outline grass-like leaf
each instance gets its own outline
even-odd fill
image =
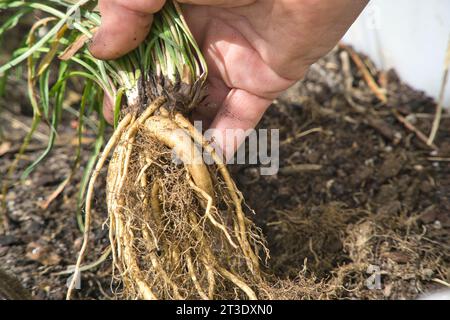
[[[33,120],[32,129],[28,134],[16,159],[14,166],[16,166],[39,124],[43,122],[50,126],[47,148],[23,171],[22,178],[26,178],[50,153],[56,140],[59,126],[64,110],[69,110],[78,117],[79,127],[78,136],[80,140],[85,122],[98,129],[96,141],[82,179],[79,201],[81,203],[89,178],[103,146],[106,124],[102,114],[102,101],[105,94],[111,97],[114,103],[114,126],[118,123],[124,103],[137,103],[133,99],[138,99],[137,86],[140,80],[148,80],[149,75],[166,78],[174,82],[181,80],[189,84],[204,82],[207,74],[206,63],[185,21],[179,6],[175,1],[167,1],[162,10],[155,15],[154,24],[148,37],[136,50],[114,61],[101,61],[93,57],[83,42],[89,40],[99,26],[101,19],[97,11],[93,10],[98,2],[91,0],[0,0],[0,10],[6,10],[10,13],[8,17],[0,26],[0,41],[8,31],[17,26],[24,17],[39,11],[41,19],[36,21],[18,49],[13,52],[11,60],[0,67],[0,94],[4,91],[6,81],[13,71],[20,77],[22,65],[26,65],[28,94],[33,111]],[[84,88],[79,112],[75,112],[68,106],[63,106],[67,89],[73,83],[83,84]],[[81,147],[79,145],[75,152],[74,169],[80,158]],[[82,228],[81,206],[78,210],[78,221]],[[9,186],[5,183],[3,187],[4,195]],[[58,59],[65,51],[64,61]]]

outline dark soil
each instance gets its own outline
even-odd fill
[[[256,211],[254,219],[266,235],[272,255],[266,270],[285,280],[283,288],[290,288],[286,298],[363,298],[392,299],[415,298],[426,291],[444,288],[450,281],[450,118],[445,114],[435,143],[438,149],[426,146],[412,130],[399,121],[406,118],[409,124],[427,135],[430,131],[435,109],[433,100],[403,84],[392,71],[387,73],[377,72],[366,59],[365,61],[375,80],[386,88],[388,104],[380,103],[368,86],[361,73],[345,51],[338,49],[312,67],[306,79],[276,101],[261,123],[261,128],[281,129],[280,172],[274,176],[260,176],[258,166],[232,166],[232,170],[249,206]],[[74,158],[73,153],[76,146],[74,123],[68,120],[57,140],[57,146],[45,162],[23,182],[19,180],[22,170],[44,150],[44,139],[34,139],[14,177],[14,183],[6,197],[8,211],[11,219],[9,231],[0,236],[0,267],[15,275],[36,299],[63,299],[69,274],[59,274],[74,264],[81,242],[81,234],[76,219],[78,187],[84,167],[80,169],[62,193],[44,210],[42,204],[68,175]],[[22,127],[30,124],[30,118],[19,111],[27,105],[25,95],[20,93],[25,84],[19,81],[8,86],[8,94],[2,101],[0,156],[0,175],[4,176],[27,130]],[[85,272],[76,299],[109,299],[112,295],[110,288],[111,265],[109,256],[105,262]],[[94,263],[108,246],[107,229],[101,229],[106,216],[104,185],[100,182],[96,191],[95,227],[88,260]],[[380,287],[370,289],[371,275],[380,276]],[[87,131],[84,149],[89,150],[93,135]],[[77,107],[77,99],[72,99],[73,108]],[[83,160],[87,161],[89,155],[86,151]]]

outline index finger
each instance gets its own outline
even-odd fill
[[[153,19],[153,14],[162,8],[166,0],[99,0],[99,6],[101,17],[101,24],[99,29],[93,38],[89,49],[95,57],[106,60],[118,58],[135,49],[146,37],[150,30]]]
[[[215,6],[227,8],[248,5],[253,3],[257,1],[255,0],[178,0],[178,2],[188,4],[198,5]]]

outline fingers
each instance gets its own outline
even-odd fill
[[[255,0],[178,0],[178,2],[188,4],[199,5],[216,6],[228,8],[242,6],[251,4],[257,1]]]
[[[99,7],[102,17],[101,25],[98,31],[94,36],[89,49],[95,57],[106,60],[118,58],[138,47],[148,34],[150,30],[153,19],[153,14],[162,8],[165,2],[164,0],[99,0]]]
[[[238,89],[232,89],[224,101],[211,125],[212,135],[213,140],[222,150],[223,156],[227,159],[231,159],[236,151],[245,139],[248,134],[248,130],[254,129],[259,122],[272,101],[254,95],[244,90]]]
[[[114,2],[118,5],[128,9],[131,10],[144,13],[151,14],[152,14],[158,11],[164,6],[165,2],[165,0],[99,0],[102,1]]]
[[[105,92],[104,98],[103,101],[103,114],[104,118],[109,124],[113,125],[114,121],[114,103],[113,99],[109,94]]]

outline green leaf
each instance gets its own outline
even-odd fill
[[[55,103],[52,114],[51,127],[48,144],[46,150],[29,166],[28,166],[22,175],[21,180],[26,179],[29,175],[48,155],[52,149],[56,139],[58,126],[59,125],[62,112],[66,88],[66,83],[64,82],[59,88],[56,92],[54,99]],[[65,73],[66,70],[63,67],[60,71],[60,76]]]
[[[68,20],[80,7],[82,5],[90,0],[80,0],[77,4],[73,5],[61,18],[55,26],[44,36],[25,52],[11,61],[0,67],[0,75],[3,73],[19,64],[25,60],[49,41],[63,26]],[[34,3],[29,5],[37,9],[41,8],[43,9],[47,7],[45,6]],[[57,10],[46,10],[53,12],[56,16],[58,12]],[[24,7],[26,4],[24,1],[23,3]]]
[[[44,71],[44,72],[39,78],[40,92],[41,102],[43,110],[44,115],[47,119],[49,115],[49,108],[50,104],[49,99],[49,82],[50,70],[48,69]]]

